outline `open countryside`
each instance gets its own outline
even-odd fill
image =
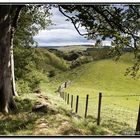
[[[140,6],[124,4],[120,5],[113,4],[105,5],[97,5],[93,4],[89,5],[58,5],[60,4],[53,5],[43,4],[39,5],[30,4],[28,5],[12,6],[0,5],[0,27],[2,31],[0,34],[0,65],[1,69],[0,74],[0,136],[90,136],[134,136],[140,135],[140,59],[139,12]],[[82,29],[85,33],[81,32]],[[8,28],[2,28],[6,26]]]

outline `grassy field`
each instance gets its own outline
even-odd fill
[[[140,101],[139,96],[133,96],[117,97],[115,96],[130,95],[139,95],[139,91],[140,89],[139,85],[140,79],[135,80],[128,76],[124,76],[125,70],[132,64],[133,60],[132,54],[126,54],[117,62],[110,59],[95,61],[90,63],[84,64],[78,67],[64,71],[58,70],[54,76],[50,77],[44,74],[43,80],[41,80],[40,86],[41,90],[41,94],[23,92],[19,94],[21,96],[15,98],[16,104],[17,102],[18,112],[11,112],[10,114],[4,115],[0,112],[0,135],[49,135],[53,136],[72,135],[70,136],[77,135],[100,135],[128,135],[129,132],[134,132],[136,125],[137,113],[139,102]],[[60,85],[60,84],[68,80],[72,81],[69,87],[65,89],[65,92],[69,93],[70,95],[74,95],[74,105],[72,109],[63,100],[56,91]],[[97,123],[96,121],[97,117],[98,103],[98,95],[101,91],[103,95],[102,99],[101,114],[101,125],[97,127]],[[41,104],[47,104],[48,106],[47,112],[35,112],[31,109],[35,106]],[[53,59],[54,65],[57,64],[61,66],[61,61],[54,56],[46,52],[47,58],[51,58],[47,62],[47,63]],[[88,115],[86,119],[83,119],[85,110],[85,98],[87,94],[89,94]],[[79,95],[79,105],[78,114],[75,114],[75,105],[76,95]],[[42,60],[38,62],[45,62],[41,59]]]
[[[59,50],[64,52],[77,51],[83,51],[87,49],[88,48],[92,48],[92,46],[85,46],[76,45],[72,46],[68,46],[56,48]]]
[[[133,55],[128,53],[121,57],[120,61],[106,60],[94,61],[94,62],[83,65],[72,70],[58,75],[51,81],[54,82],[53,87],[54,88],[59,85],[63,82],[67,80],[71,80],[73,82],[71,84],[65,91],[72,95],[74,95],[74,99],[78,94],[80,99],[79,104],[79,114],[83,116],[84,116],[85,102],[86,93],[87,94],[89,94],[89,107],[88,114],[97,116],[98,95],[101,91],[103,95],[102,100],[102,116],[106,115],[113,116],[118,116],[119,119],[126,120],[130,120],[131,125],[135,126],[138,108],[140,99],[139,96],[129,96],[131,95],[140,95],[140,89],[139,82],[140,84],[140,79],[134,79],[129,76],[124,76],[126,69],[127,68],[131,66],[133,61]],[[116,96],[122,96],[124,97],[114,97]],[[131,117],[133,117],[133,119],[133,123]],[[113,114],[113,115],[111,113],[112,110]],[[127,96],[123,96],[125,95],[129,95]]]
[[[94,118],[90,118],[84,119],[72,112],[71,108],[67,105],[65,103],[60,97],[59,95],[53,94],[46,88],[45,84],[42,84],[42,92],[41,94],[29,93],[22,93],[22,95],[18,97],[14,97],[18,108],[18,112],[10,112],[9,114],[5,115],[1,113],[0,114],[0,135],[3,136],[64,136],[68,135],[72,136],[85,135],[94,135],[92,136],[99,135],[118,135],[121,133],[113,131],[104,127],[97,126]],[[45,111],[33,111],[32,108],[37,105],[40,105],[38,104],[42,104],[46,105],[47,103],[47,110]]]
[[[78,67],[70,69],[69,67],[69,63],[58,56],[52,53],[45,49],[33,49],[35,50],[27,49],[25,50],[17,48],[16,51],[16,62],[15,60],[16,68],[16,73],[19,84],[15,83],[23,90],[20,93],[18,89],[19,97],[14,97],[18,108],[17,112],[10,112],[9,114],[5,114],[0,113],[0,135],[44,135],[48,136],[77,135],[100,135],[129,135],[129,133],[134,132],[136,125],[137,114],[139,102],[140,101],[139,96],[128,96],[129,95],[139,95],[139,91],[140,89],[139,85],[140,79],[135,80],[130,77],[124,75],[126,69],[133,64],[133,58],[132,54],[126,54],[117,62],[110,59],[95,61],[85,64],[80,64]],[[74,105],[72,109],[64,101],[59,95],[58,92],[55,92],[61,84],[68,80],[71,80],[70,86],[64,90],[71,95],[74,95]],[[97,126],[98,95],[101,91],[103,95],[102,99],[101,114],[101,126]],[[86,119],[83,119],[85,110],[85,98],[87,94],[89,94],[88,115]],[[31,110],[37,105],[47,105],[47,109],[44,111],[35,111]],[[79,105],[78,114],[75,114],[75,105],[76,95],[79,95]],[[39,81],[39,82],[37,87],[41,93],[35,93],[35,89],[32,87],[36,87],[36,82]],[[29,84],[33,84],[34,82],[35,86],[30,86],[31,90],[27,91]],[[123,95],[127,95],[127,96],[119,97]],[[19,82],[20,79],[23,82]]]

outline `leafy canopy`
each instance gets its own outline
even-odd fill
[[[89,39],[100,39],[105,40],[109,38],[112,40],[112,45],[115,47],[112,50],[111,54],[116,54],[117,58],[123,53],[123,48],[130,48],[132,49],[134,54],[135,54],[135,63],[133,67],[129,68],[127,72],[134,76],[136,75],[139,69],[140,61],[140,9],[140,5],[116,4],[107,4],[103,5],[58,5],[59,9],[59,11],[71,21],[76,29],[80,35],[84,36]],[[87,33],[83,34],[79,30],[81,26],[84,26],[87,31]]]
[[[50,16],[51,15],[49,11],[50,7],[49,5],[27,5],[23,7],[21,13],[18,24],[15,35],[14,40],[14,44],[15,46],[30,47],[36,44],[37,46],[37,42],[35,42],[33,38],[40,30],[46,29],[51,23]]]

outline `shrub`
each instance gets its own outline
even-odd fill
[[[56,75],[56,71],[54,70],[52,70],[50,71],[48,76],[50,77],[54,77]]]
[[[112,57],[109,55],[110,49],[95,49],[97,50],[90,51],[89,54],[90,55],[92,56],[94,60],[97,60],[104,59]]]
[[[22,78],[21,80],[17,80],[16,83],[16,89],[19,94],[22,93],[27,93],[31,92],[31,88],[29,87],[28,82],[23,80]]]
[[[39,88],[39,86],[41,82],[44,78],[44,74],[34,69],[33,70],[25,75],[24,80],[28,82],[29,86],[32,90],[33,91]]]
[[[64,71],[68,69],[68,66],[65,60],[61,58],[60,58],[51,52],[50,53],[47,49],[41,48],[29,48],[19,47],[15,47],[14,50],[15,68],[15,73],[17,88],[18,88],[18,92],[33,92],[37,89],[40,89],[40,87],[39,87],[42,80],[47,78],[47,73],[49,73],[48,77],[52,77],[56,75],[56,71]],[[46,77],[45,75],[46,73]]]
[[[94,60],[93,59],[91,56],[82,56],[80,57],[74,61],[72,61],[70,68],[74,68],[86,63],[88,63]]]

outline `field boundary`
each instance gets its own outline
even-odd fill
[[[105,106],[102,103],[102,98],[121,97],[119,98],[127,97],[140,96],[139,94],[134,94],[124,95],[118,96],[120,95],[104,95],[100,92],[99,91],[99,95],[94,98],[96,98],[98,99],[98,103],[96,106],[97,112],[94,116],[96,119],[97,126],[98,125],[104,124],[105,121],[111,121],[116,125],[118,125],[118,123],[121,123],[122,127],[124,126],[124,127],[128,126],[128,128],[129,128],[127,134],[132,135],[140,135],[140,105],[139,103],[139,108],[137,112],[128,108],[125,108],[118,104],[111,102],[109,102],[109,104]],[[74,99],[74,95],[70,94],[66,92],[59,92],[60,97],[69,105],[70,105],[71,109],[77,114],[79,110],[79,101],[81,98],[84,102],[85,100],[85,106],[83,119],[84,118],[86,119],[88,115],[88,110],[89,106],[88,105],[90,101],[89,102],[89,97],[88,93],[85,97],[85,98],[78,96],[80,95],[75,95],[75,102]],[[132,126],[133,124],[133,129],[130,131],[129,129],[132,128],[131,124]],[[122,121],[118,120],[119,117],[120,119],[121,117]],[[102,122],[103,120],[103,124]]]

